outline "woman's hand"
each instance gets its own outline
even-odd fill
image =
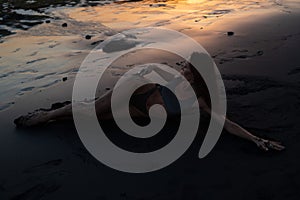
[[[265,151],[267,151],[271,149],[279,151],[281,151],[285,149],[285,147],[279,142],[269,140],[260,138],[259,137],[255,137],[254,140],[253,140],[256,145],[261,149]]]

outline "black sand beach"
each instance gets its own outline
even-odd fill
[[[44,23],[23,31],[18,30],[16,34],[1,38],[0,51],[1,82],[0,139],[0,199],[26,200],[31,199],[105,199],[147,200],[178,199],[188,200],[205,199],[298,200],[300,196],[300,163],[299,159],[300,133],[299,115],[300,107],[300,59],[299,55],[300,33],[300,18],[299,1],[277,1],[248,4],[243,1],[236,7],[229,4],[220,6],[219,1],[211,2],[205,11],[183,12],[189,7],[185,4],[180,4],[184,9],[172,11],[173,1],[162,2],[161,7],[152,1],[111,4],[100,6],[81,6],[52,11],[61,19],[51,19],[51,23]],[[25,129],[16,128],[12,121],[19,116],[40,108],[49,108],[53,103],[66,101],[71,99],[74,77],[81,63],[89,51],[109,36],[127,28],[149,26],[156,22],[160,26],[180,31],[200,42],[214,59],[221,73],[226,87],[228,108],[227,116],[257,135],[282,141],[286,148],[283,152],[262,152],[254,144],[228,134],[224,131],[213,151],[203,159],[198,159],[198,153],[201,143],[199,134],[187,152],[173,164],[161,170],[145,174],[127,174],[108,168],[90,155],[81,142],[72,121],[53,123],[40,127]],[[149,19],[140,16],[137,24],[136,17],[142,12],[155,12],[162,14]],[[122,15],[128,15],[122,24]],[[112,134],[117,134],[118,130],[112,129]],[[113,15],[105,15],[114,9]],[[67,23],[68,27],[62,27],[62,23]],[[85,38],[87,34],[92,35],[90,39]],[[177,17],[172,16],[169,12],[174,12]],[[212,9],[219,6],[223,9]],[[157,18],[162,18],[159,24]]]

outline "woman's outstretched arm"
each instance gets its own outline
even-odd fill
[[[229,133],[248,140],[253,142],[260,148],[265,151],[268,151],[269,149],[280,150],[278,151],[285,149],[285,147],[278,142],[274,141],[267,140],[254,135],[236,123],[230,120],[225,116],[221,116],[225,118],[224,128]],[[198,101],[200,108],[209,114],[217,120],[218,120],[217,114],[212,112],[211,110],[204,100],[200,97],[199,99],[198,97]]]

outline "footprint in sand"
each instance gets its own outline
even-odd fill
[[[55,80],[51,82],[46,84],[39,87],[37,88],[43,89],[41,88],[46,88],[55,84],[61,81],[60,79],[56,80]]]
[[[18,73],[37,73],[38,71],[39,70],[29,69],[24,69],[26,70],[21,70],[15,71]]]
[[[297,67],[293,69],[288,72],[288,75],[295,75],[299,73],[300,73],[300,67]]]
[[[18,179],[18,183],[6,183],[6,186],[3,185],[3,193],[11,199],[14,200],[19,200],[38,199],[47,198],[47,196],[55,192],[61,188],[61,184],[59,184],[59,181],[64,179],[64,177],[68,172],[62,169],[63,159],[55,159],[28,168],[24,170],[22,174]]]
[[[34,80],[38,80],[46,77],[52,75],[56,74],[56,72],[51,72],[53,73],[49,73],[41,75],[40,75],[34,78]]]
[[[0,111],[2,111],[6,109],[15,104],[15,102],[7,102],[9,103],[0,104]]]
[[[48,47],[51,48],[53,48],[61,44],[62,43],[57,42],[57,43],[49,45]]]
[[[23,95],[27,92],[31,91],[36,87],[31,86],[29,87],[28,87],[20,89],[20,90],[17,94],[18,96],[22,96]]]
[[[21,92],[25,92],[33,90],[35,87],[31,86],[33,87],[27,87],[20,90]]]
[[[63,162],[63,160],[61,159],[57,159],[55,160],[51,160],[41,164],[33,166],[27,169],[23,170],[23,173],[30,173],[37,172],[43,170],[48,170],[54,168],[52,167],[57,167],[61,165]]]
[[[29,56],[33,56],[37,55],[38,52],[36,51],[37,52],[32,52],[34,53],[27,55]]]
[[[1,75],[0,74],[0,78],[4,78],[15,73],[16,73],[16,71],[12,71],[10,72],[5,73]]]
[[[30,64],[41,61],[48,59],[46,58],[41,58],[37,59],[26,62],[26,64]]]
[[[99,162],[95,159],[88,153],[86,149],[80,147],[80,149],[79,147],[76,151],[75,150],[72,154],[78,158],[85,164],[91,164],[95,166],[98,166],[99,164]]]
[[[162,20],[157,22],[156,21],[155,26],[164,26],[172,23],[168,20]]]
[[[21,48],[18,48],[16,49],[11,53],[15,53],[21,50]]]
[[[18,194],[12,197],[11,200],[19,200],[36,199],[40,199],[58,190],[61,186],[53,182],[54,183],[47,183],[49,184],[41,183],[36,185],[32,187],[31,187],[25,191]]]
[[[212,58],[217,59],[219,64],[223,64],[227,62],[232,62],[237,59],[247,59],[256,57],[261,56],[265,53],[261,50],[259,50],[255,52],[249,52],[249,50],[245,49],[235,49],[229,52],[223,51],[222,51],[212,56]]]
[[[235,81],[239,82],[233,87],[227,87],[226,90],[227,95],[247,95],[247,94],[265,90],[273,88],[277,88],[286,87],[286,85],[277,81],[273,80],[269,79],[271,78],[261,76],[261,77],[256,76],[238,75],[222,75],[223,80],[225,80],[225,84],[226,86],[226,81]]]

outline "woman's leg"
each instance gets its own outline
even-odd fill
[[[53,110],[48,111],[41,109],[20,117],[14,120],[14,122],[17,126],[28,127],[44,124],[50,121],[56,121],[68,119],[72,119],[72,106],[73,105],[69,104],[60,108]],[[111,103],[111,97],[112,93],[111,91],[106,93],[97,99],[95,102],[96,111],[98,116],[100,116],[100,119],[104,119],[108,120],[113,118],[110,107]],[[129,107],[130,111],[131,117],[145,117],[145,116],[142,112],[131,106]],[[84,110],[85,103],[82,103],[82,107]]]
[[[222,116],[223,120],[225,118],[224,128],[228,131],[228,133],[232,134],[237,136],[248,140],[253,142],[260,148],[266,151],[270,150],[268,149],[283,150],[285,147],[278,142],[268,140],[260,138],[254,135],[253,134],[246,130],[236,123],[233,122],[226,117],[224,116]],[[218,120],[219,116],[218,117],[216,113],[212,113],[212,112],[209,107],[206,103],[202,98],[199,98],[198,100],[200,108],[211,115],[213,117],[217,120]]]
[[[60,108],[53,110],[49,110],[49,111],[41,109],[20,117],[14,120],[14,122],[17,126],[22,127],[29,127],[47,123],[48,122],[54,120],[71,119],[72,117],[72,108],[71,103]]]
[[[69,104],[54,110],[48,110],[40,109],[26,115],[20,117],[14,120],[14,122],[17,126],[24,127],[29,127],[47,123],[47,122],[51,121],[55,121],[68,119],[72,119],[72,104]],[[111,92],[108,92],[96,100],[95,104],[97,112],[97,113],[101,113],[103,114],[105,118],[109,118],[109,114],[106,113],[109,109],[110,102]],[[82,107],[84,107],[84,103],[82,103]]]

